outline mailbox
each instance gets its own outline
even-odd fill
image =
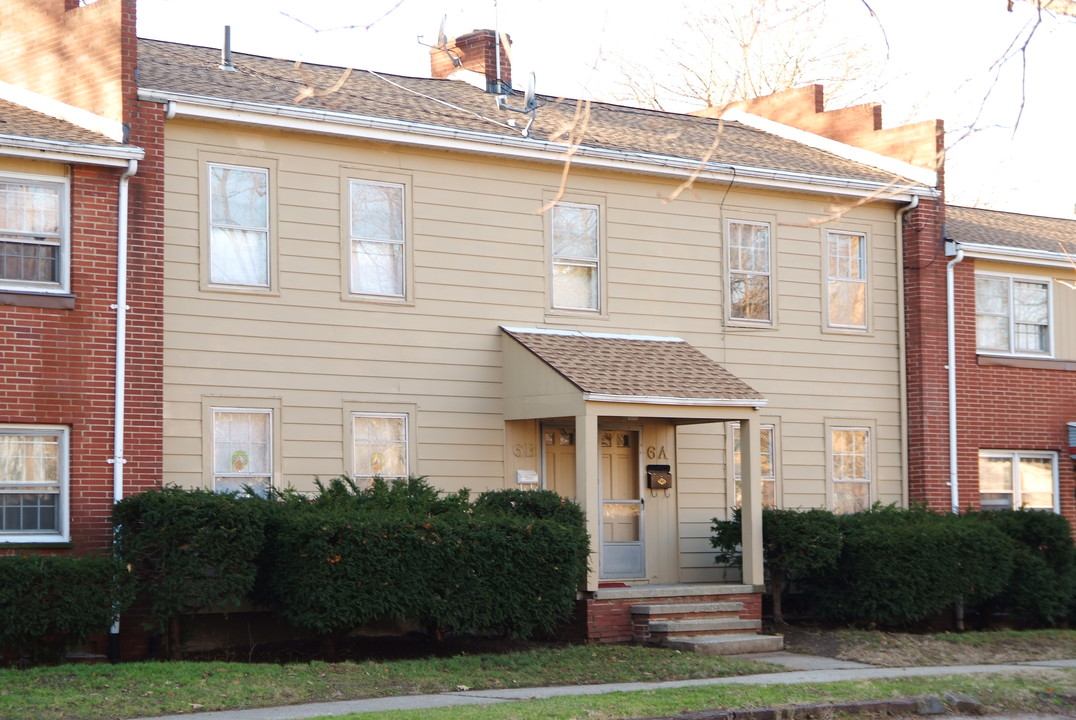
[[[673,484],[670,465],[649,465],[646,467],[647,475],[647,487],[650,489],[670,489]]]

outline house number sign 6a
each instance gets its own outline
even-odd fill
[[[665,446],[648,446],[646,449],[646,455],[648,459],[667,459],[667,454]]]
[[[535,457],[535,447],[533,443],[518,443],[514,445],[513,453],[515,457]]]

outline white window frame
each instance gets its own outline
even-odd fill
[[[225,406],[212,406],[210,410],[210,463],[213,488],[215,492],[240,491],[243,485],[250,485],[252,489],[263,495],[274,486],[275,448],[275,416],[272,408]],[[266,472],[240,471],[220,471],[216,465],[216,449],[217,445],[216,428],[217,413],[224,413],[248,415],[261,415],[265,417],[266,429],[266,460],[268,466]],[[218,483],[223,479],[238,483],[241,487],[223,488]],[[244,484],[243,480],[260,480],[264,479],[264,488],[258,483],[248,482]],[[233,454],[246,451],[240,450]]]
[[[868,235],[863,232],[835,229],[826,230],[824,261],[827,281],[826,288],[826,314],[827,326],[834,329],[864,331],[869,329],[871,308],[870,297]],[[862,286],[863,300],[863,323],[834,321],[835,305],[832,301],[833,293],[838,287],[849,286]],[[842,272],[839,268],[835,274],[832,269],[833,265],[832,245],[836,235],[860,238],[859,273],[860,277],[853,277],[851,273]]]
[[[603,244],[602,237],[603,233],[602,206],[595,203],[588,203],[560,201],[555,203],[549,211],[549,227],[551,270],[549,281],[550,285],[550,305],[553,310],[594,313],[601,313],[603,304],[603,271],[602,266]],[[595,254],[591,256],[571,256],[557,253],[556,213],[560,210],[569,208],[585,209],[595,212]],[[594,307],[583,307],[561,304],[557,298],[557,269],[562,267],[579,267],[592,269],[594,288]]]
[[[270,168],[266,167],[250,166],[226,162],[206,161],[207,215],[207,226],[206,279],[210,287],[267,290],[272,287],[273,271],[273,241],[271,227],[273,197]],[[266,197],[264,225],[250,225],[215,223],[213,218],[214,188],[214,168],[256,173],[263,176]],[[214,233],[216,229],[256,233],[261,233],[264,238],[265,267],[261,269],[264,276],[264,282],[232,282],[214,277],[214,258],[215,252]]]
[[[58,203],[58,232],[41,234],[18,229],[0,228],[0,242],[7,242],[30,246],[47,246],[56,248],[56,280],[47,282],[27,280],[0,278],[0,289],[18,292],[45,294],[70,294],[71,247],[70,226],[70,188],[68,179],[52,176],[0,173],[0,183],[55,189]]]
[[[726,238],[728,277],[728,317],[732,322],[771,325],[774,320],[773,231],[771,223],[743,220],[735,220],[731,219],[726,221]],[[744,226],[766,229],[766,257],[765,270],[746,270],[739,267],[738,253],[734,251],[733,236],[733,226]],[[767,311],[765,317],[751,317],[734,314],[733,288],[736,276],[742,276],[749,281],[758,278],[765,278],[767,283]],[[743,248],[743,244],[737,244],[735,248]]]
[[[397,299],[407,299],[409,276],[408,278],[409,253],[407,213],[408,189],[406,183],[377,181],[350,177],[347,184],[348,192],[347,234],[349,239],[348,254],[348,287],[350,294],[361,297],[367,297]],[[354,189],[358,186],[374,186],[396,188],[400,190],[399,223],[399,240],[380,238],[367,238],[353,234],[353,219],[355,211]],[[358,243],[370,243],[388,246],[397,249],[399,260],[399,276],[393,279],[400,288],[399,292],[371,292],[355,288],[355,248]]]
[[[977,301],[975,309],[976,317],[976,347],[978,353],[1000,355],[1035,357],[1052,357],[1053,351],[1054,310],[1052,300],[1053,296],[1051,279],[1040,277],[991,272],[975,272],[976,300],[978,293],[979,279],[1003,280],[1007,282],[1008,290],[1008,302],[1007,311],[1004,315],[997,313],[988,313],[981,310]],[[1016,326],[1021,323],[1016,322],[1014,287],[1016,283],[1029,283],[1043,286],[1046,292],[1047,318],[1045,333],[1046,349],[1040,350],[1016,349]],[[978,323],[980,317],[1003,317],[1007,320],[1008,343],[1006,348],[984,346],[980,344],[980,335]]]
[[[411,421],[409,413],[405,412],[399,413],[387,412],[383,413],[354,411],[349,413],[350,421],[349,433],[351,445],[351,476],[354,480],[364,482],[371,482],[376,476],[387,480],[398,479],[406,479],[412,475]],[[398,419],[402,421],[403,436],[402,445],[404,470],[403,474],[393,474],[358,472],[357,464],[358,460],[356,428],[356,421],[360,418],[391,419]]]
[[[1058,454],[1052,451],[1020,451],[998,450],[980,450],[978,454],[979,461],[988,458],[1002,458],[1008,460],[1012,463],[1012,501],[1004,509],[1018,509],[1023,508],[1020,465],[1022,459],[1050,460],[1052,475],[1052,508],[1031,508],[1049,510],[1060,514],[1060,498]],[[1001,504],[993,503],[984,506],[980,503],[981,508],[985,510],[994,509],[1002,509]],[[979,485],[980,496],[984,493]],[[981,472],[979,480],[981,484]]]
[[[767,506],[764,501],[766,483],[770,483],[772,491],[773,504],[767,507],[775,508],[781,507],[778,501],[778,440],[777,425],[770,423],[759,424],[760,442],[760,454],[762,449],[762,436],[769,434],[770,473],[767,474],[763,466],[761,475],[763,506]],[[739,422],[731,422],[729,434],[730,441],[729,456],[731,460],[733,484],[732,492],[733,502],[733,507],[742,507],[742,466],[739,449],[740,445],[740,430],[741,426]]]
[[[841,484],[861,484],[867,487],[865,506],[859,510],[851,511],[856,512],[869,509],[873,503],[874,448],[872,428],[868,426],[849,424],[833,424],[826,427],[827,435],[827,480],[831,501],[830,505],[833,511],[839,513],[843,511],[837,507],[837,487]],[[837,477],[835,465],[838,455],[835,451],[836,434],[842,432],[865,433],[865,448],[862,454],[864,471],[864,476]],[[849,454],[855,456],[857,452]]]
[[[70,427],[55,425],[28,425],[0,424],[0,435],[12,436],[17,435],[55,438],[57,443],[57,481],[48,485],[57,487],[56,522],[58,527],[53,531],[42,531],[0,530],[0,544],[47,543],[61,543],[70,541]],[[19,492],[21,488],[32,489],[39,486],[5,481],[0,477],[0,491],[4,494],[36,494],[32,492]]]

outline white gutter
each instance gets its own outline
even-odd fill
[[[585,401],[596,402],[692,406],[699,407],[749,407],[760,408],[768,405],[768,400],[763,398],[735,399],[699,398],[644,396],[632,396],[585,392],[581,395]]]
[[[959,513],[958,459],[957,424],[957,392],[955,336],[955,297],[954,266],[964,260],[964,248],[954,240],[955,254],[946,267],[946,285],[948,366],[949,442],[949,463],[951,506],[951,513]]]
[[[63,141],[48,140],[15,135],[0,134],[0,147],[3,155],[8,157],[15,156],[39,160],[48,160],[66,163],[74,163],[113,167],[127,167],[130,160],[138,160],[144,158],[144,151],[140,148],[129,146],[105,146]]]
[[[966,257],[970,257],[1003,262],[1017,262],[1042,266],[1072,268],[1072,261],[1062,252],[982,244],[978,243],[961,243],[961,247],[964,251]]]
[[[900,409],[901,439],[900,443],[901,463],[902,506],[907,507],[909,502],[908,473],[908,434],[909,430],[907,400],[906,311],[904,292],[904,248],[903,223],[905,215],[919,205],[919,196],[915,196],[909,205],[897,210],[896,221],[897,284],[898,334],[898,377]]]
[[[695,159],[581,146],[573,147],[567,144],[383,118],[370,117],[334,111],[231,100],[142,88],[139,92],[139,100],[166,104],[174,115],[365,139],[464,152],[490,154],[540,161],[561,163],[570,156],[573,165],[682,178],[688,176],[704,180],[732,181],[745,185],[903,202],[908,202],[916,195],[937,196],[935,188],[905,184],[852,179],[722,163],[702,163]]]

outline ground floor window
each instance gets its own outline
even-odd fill
[[[867,510],[870,506],[871,461],[870,428],[854,427],[830,427],[830,474],[833,496],[833,510],[837,513],[851,513]]]
[[[775,508],[776,502],[775,425],[763,425],[759,427],[760,442],[762,503],[764,507]],[[742,473],[741,436],[740,423],[732,423],[733,445],[733,456],[735,491],[735,507],[742,507]]]
[[[26,426],[0,425],[0,542],[66,541],[67,537],[67,513],[69,428],[57,426]]]
[[[272,484],[273,467],[272,409],[232,408],[213,408],[213,441],[214,487],[219,492],[242,492],[248,486],[261,495],[265,495]]]
[[[408,444],[408,414],[392,414],[382,415],[366,413],[352,413],[353,446],[353,463],[352,474],[353,478],[370,480],[375,477],[388,478],[407,478],[409,473]]]
[[[1057,487],[1057,455],[1051,452],[991,451],[979,452],[979,480],[980,504],[983,509],[1029,508],[1059,511]]]

